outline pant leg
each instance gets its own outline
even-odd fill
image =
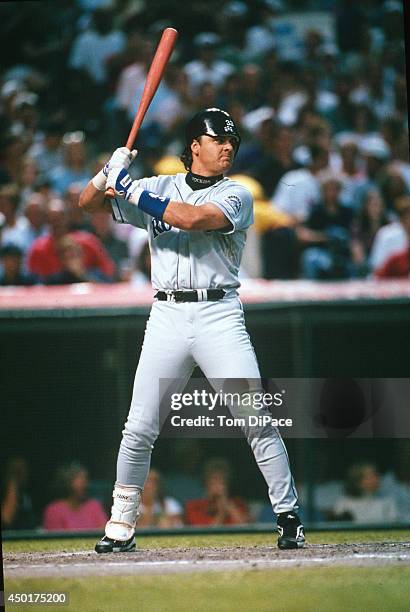
[[[166,389],[160,387],[160,379],[175,379],[166,390],[166,394],[181,392],[191,375],[195,365],[190,352],[190,343],[185,322],[184,305],[157,301],[153,306],[147,325],[142,349],[136,373],[130,410],[124,429],[117,462],[117,483],[124,485],[143,487],[149,470],[152,448],[160,430],[160,405]]]
[[[219,379],[249,379],[249,387],[247,391],[262,392],[260,374],[255,353],[245,326],[243,310],[238,298],[202,305],[196,318],[196,330],[193,354],[195,360],[213,387],[212,379],[217,380],[215,390],[219,391]],[[298,508],[297,495],[285,445],[277,429],[269,425],[260,431],[260,437],[256,437],[254,428],[250,431],[244,430],[245,435],[267,484],[271,503],[275,514]],[[233,416],[237,416],[234,408],[229,406]]]

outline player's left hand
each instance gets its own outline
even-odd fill
[[[125,168],[114,168],[109,171],[106,186],[107,189],[113,189],[116,194],[125,199],[129,200],[134,193],[138,190],[142,192],[143,190],[137,186],[137,181],[133,181]]]

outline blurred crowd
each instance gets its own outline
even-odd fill
[[[78,207],[79,192],[108,160],[111,152],[126,140],[155,47],[165,26],[175,26],[181,31],[175,53],[146,117],[137,142],[139,154],[131,172],[134,178],[185,171],[178,158],[183,149],[184,122],[199,109],[216,106],[226,109],[236,121],[243,139],[231,173],[253,192],[255,204],[255,224],[250,230],[242,264],[242,277],[328,279],[409,277],[410,266],[410,169],[402,2],[393,0],[255,0],[251,5],[240,0],[197,2],[188,9],[176,1],[150,3],[145,0],[59,0],[59,11],[50,11],[50,1],[0,4],[0,32],[8,42],[8,55],[3,57],[0,78],[0,285],[61,284],[84,282],[129,282],[137,286],[150,280],[150,259],[144,230],[114,224],[109,214],[86,215]]]
[[[201,469],[188,477],[183,468],[176,473],[168,472],[163,474],[157,469],[151,468],[143,491],[138,527],[171,529],[186,526],[215,526],[260,523],[274,524],[275,518],[271,507],[267,502],[237,495],[232,492],[232,470],[229,462],[222,458],[212,458],[204,462]],[[2,529],[31,529],[40,527],[46,530],[102,529],[108,519],[111,501],[109,482],[90,480],[87,468],[76,460],[57,467],[47,495],[50,501],[40,508],[35,508],[30,495],[30,477],[28,463],[20,456],[14,456],[8,462],[1,498]],[[338,521],[366,524],[410,523],[410,508],[409,449],[408,445],[401,454],[402,464],[398,469],[382,474],[372,462],[365,461],[354,463],[347,468],[344,481],[330,480],[316,483],[313,492],[313,522]],[[301,504],[301,514],[306,521],[307,493],[306,486],[302,483],[297,483]],[[196,450],[188,447],[188,453]]]

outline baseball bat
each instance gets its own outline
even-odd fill
[[[148,72],[140,102],[127,140],[125,146],[131,150],[136,139],[137,135],[146,113],[157,90],[163,75],[177,38],[179,33],[173,28],[166,28],[163,32]],[[111,188],[105,192],[106,197],[113,198],[115,194]]]

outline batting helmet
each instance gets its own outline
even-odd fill
[[[209,108],[199,112],[187,123],[185,131],[185,142],[186,146],[183,154],[181,158],[186,168],[189,170],[192,162],[192,156],[190,148],[192,141],[202,135],[207,135],[212,137],[227,136],[234,138],[236,142],[235,149],[235,155],[240,147],[241,139],[235,123],[229,113],[218,108]]]

